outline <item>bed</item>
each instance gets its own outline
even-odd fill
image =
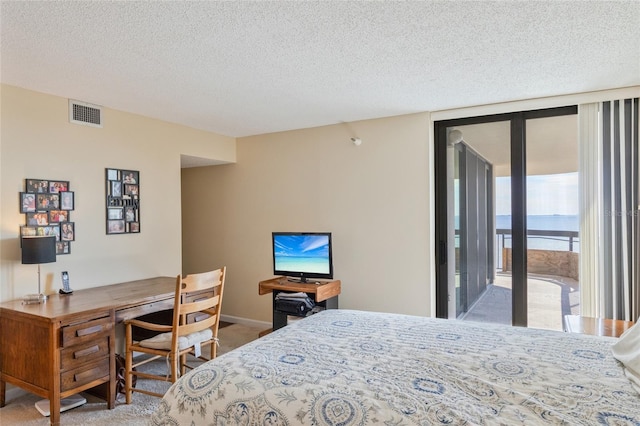
[[[468,424],[473,425],[568,424],[640,425],[640,397],[625,376],[622,366],[611,354],[611,346],[616,340],[611,338],[479,323],[349,310],[327,310],[301,320],[206,363],[182,377],[168,390],[151,420],[155,425],[255,425],[259,424],[294,425],[401,425]]]

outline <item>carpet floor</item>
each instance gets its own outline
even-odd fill
[[[106,410],[106,402],[94,396],[85,393],[81,395],[87,399],[87,403],[77,408],[72,409],[61,414],[61,425],[83,425],[102,426],[125,425],[129,426],[146,425],[149,418],[159,404],[160,399],[143,394],[134,392],[132,396],[132,404],[128,405],[124,402],[124,395],[119,393],[114,410]],[[43,426],[49,424],[49,418],[41,415],[33,405],[43,398],[30,394],[22,394],[21,396],[6,401],[6,406],[0,409],[0,424],[7,425]],[[218,356],[258,338],[258,333],[263,330],[238,324],[233,324],[219,328],[220,347],[218,349]],[[139,387],[160,389],[164,392],[169,387],[170,383],[138,379]],[[166,360],[158,360],[140,367],[145,370],[166,371]]]

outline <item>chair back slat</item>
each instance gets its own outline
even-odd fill
[[[219,303],[220,298],[218,294],[218,296],[210,297],[206,299],[194,301],[195,302],[185,302],[180,305],[180,313],[184,315],[191,313],[203,311],[208,309],[215,308]]]
[[[217,321],[217,316],[213,315],[200,321],[190,323],[188,324],[178,326],[178,335],[181,336],[187,335],[195,332],[204,330],[213,326]]]

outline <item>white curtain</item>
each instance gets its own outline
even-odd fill
[[[639,265],[640,243],[639,238],[640,220],[638,158],[638,137],[639,107],[638,98],[579,105],[579,140],[580,210],[580,272],[581,314],[585,316],[631,320],[637,320],[640,314],[640,282]]]

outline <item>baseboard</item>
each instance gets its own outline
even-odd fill
[[[225,315],[224,314],[220,316],[220,320],[226,322],[235,323],[251,327],[262,328],[268,328],[272,327],[272,323],[263,321],[259,321],[240,317]]]

